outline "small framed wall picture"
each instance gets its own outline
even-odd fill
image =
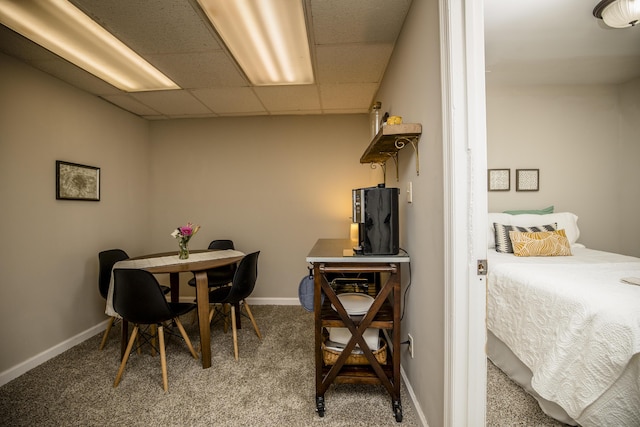
[[[488,191],[510,191],[510,169],[488,169]]]
[[[100,201],[100,168],[96,167],[67,162],[58,160],[56,163],[56,199],[63,200]]]
[[[539,191],[539,169],[516,169],[516,191]]]

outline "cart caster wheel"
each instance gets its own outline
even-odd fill
[[[402,422],[403,418],[402,409],[400,402],[396,401],[394,402],[393,403],[393,411],[395,416],[396,422]]]
[[[324,397],[319,396],[321,397],[316,397],[316,412],[318,413],[319,417],[324,417],[325,413]]]

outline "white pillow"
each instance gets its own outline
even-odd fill
[[[561,213],[546,214],[542,215],[536,214],[526,214],[514,215],[503,213],[488,213],[488,220],[489,225],[488,234],[488,248],[495,248],[495,236],[494,223],[506,225],[512,225],[528,227],[557,223],[557,230],[564,229],[568,240],[570,244],[575,244],[580,235],[579,229],[577,224],[578,216],[569,212],[559,212]]]

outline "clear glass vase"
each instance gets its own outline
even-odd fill
[[[188,259],[189,257],[188,240],[179,240],[179,259]]]

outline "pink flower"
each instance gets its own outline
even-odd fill
[[[188,242],[188,239],[197,233],[200,227],[199,225],[193,226],[193,224],[189,222],[184,226],[177,227],[171,234],[172,237],[179,239],[186,239]]]

